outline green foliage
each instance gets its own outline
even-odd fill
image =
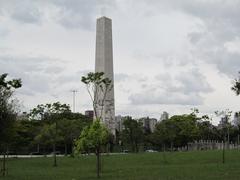
[[[239,77],[234,80],[233,85],[231,88],[231,90],[233,90],[236,94],[237,96],[240,95],[240,71],[239,73]]]
[[[76,143],[76,147],[75,149],[77,153],[82,152],[87,152],[94,151],[97,157],[97,176],[99,179],[100,175],[101,165],[100,161],[101,151],[101,146],[106,145],[108,141],[109,135],[109,133],[106,127],[102,124],[101,123],[99,119],[97,119],[88,127],[84,128],[78,140],[76,140],[75,145]]]
[[[16,118],[15,105],[13,100],[12,99],[13,93],[15,89],[20,88],[22,84],[20,79],[18,79],[6,80],[7,76],[7,74],[3,74],[1,75],[0,76],[0,144],[2,145],[10,142],[10,138],[12,137],[13,133],[13,128],[14,122]]]
[[[14,126],[15,131],[14,136],[11,141],[11,145],[10,150],[17,154],[27,154],[32,151],[29,150],[34,147],[36,144],[35,137],[39,134],[41,129],[42,129],[43,123],[40,121],[34,121],[22,120],[18,120],[20,121],[15,121]]]
[[[46,124],[43,126],[39,134],[35,137],[35,141],[39,143],[40,144],[46,145],[50,145],[56,142],[56,143],[61,141],[63,140],[61,136],[59,135],[60,133],[59,128],[58,130],[56,126],[57,124],[53,123],[55,124],[49,124],[51,125]]]
[[[70,106],[66,104],[61,104],[60,102],[57,102],[53,103],[49,103],[37,105],[37,107],[33,108],[30,112],[30,119],[45,120],[54,119],[54,117],[65,114],[69,114],[71,112],[70,107]]]
[[[102,88],[103,88],[103,84],[104,85],[107,87],[109,87],[111,84],[111,80],[108,78],[104,78],[104,73],[102,72],[97,72],[95,73],[92,72],[88,73],[86,77],[84,75],[81,80],[81,81],[87,85],[93,84],[96,87],[94,88],[98,88],[96,86],[100,85],[98,86]]]
[[[198,125],[197,123],[199,130],[199,138],[197,139],[206,140],[217,140],[221,138],[219,135],[219,132],[217,128],[213,125],[212,125],[210,121],[206,120],[204,121],[198,122]]]
[[[105,99],[108,92],[110,92],[113,87],[111,80],[108,78],[104,78],[104,74],[103,72],[99,72],[93,73],[94,72],[90,72],[86,75],[88,76],[82,76],[82,77],[81,81],[86,85],[88,93],[89,93],[93,106],[94,113],[96,117],[96,119],[101,119],[102,117],[102,113]],[[101,112],[99,113],[97,112],[97,108],[98,106],[102,107]]]
[[[121,138],[123,142],[123,144],[130,144],[132,151],[133,152],[137,152],[139,151],[139,147],[140,143],[142,143],[144,138],[143,127],[141,122],[136,122],[138,121],[134,120],[130,117],[126,117],[123,122],[124,128],[124,129],[121,133]]]
[[[88,127],[86,127],[82,130],[81,135],[80,134],[78,141],[77,139],[75,143],[76,145],[76,152],[86,152],[93,151],[96,153],[100,150],[101,146],[106,144],[108,140],[109,134],[109,133],[106,127],[102,124],[101,124],[100,120],[96,120]]]
[[[197,121],[198,119],[195,114],[192,113],[188,115],[176,115],[171,117],[170,119],[161,121],[156,125],[156,129],[152,137],[154,142],[160,146],[166,145],[169,146],[172,144],[177,147],[183,146],[187,145],[187,143],[197,139],[199,135],[199,129],[197,125]]]
[[[7,90],[16,89],[21,87],[22,85],[21,79],[14,79],[7,81],[6,79],[8,75],[9,74],[5,73],[1,75],[0,76],[0,89],[3,90],[1,89]]]
[[[54,114],[50,116],[44,116],[48,119],[38,120],[22,120],[16,121],[12,124],[12,128],[11,128],[13,132],[11,138],[11,145],[8,145],[9,150],[15,153],[20,154],[28,154],[31,152],[35,152],[39,150],[42,153],[47,153],[52,152],[52,144],[56,137],[56,142],[57,150],[65,153],[72,152],[72,148],[74,140],[78,138],[83,128],[90,125],[92,122],[92,120],[85,116],[79,113],[73,113],[69,112],[69,113],[58,114]],[[55,132],[56,123],[57,121],[57,135]]]

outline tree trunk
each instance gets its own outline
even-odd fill
[[[56,157],[56,146],[57,132],[57,122],[55,119],[55,132],[54,143],[53,147],[54,157],[54,167],[58,166],[57,165],[57,164],[56,160],[57,162]]]
[[[45,144],[43,147],[43,152],[45,158],[46,156],[46,149]]]
[[[171,152],[173,152],[173,142],[171,142]]]
[[[54,155],[53,153],[54,159],[54,165],[52,166],[56,167],[57,166],[56,155],[56,144],[54,142],[53,147],[53,151]]]
[[[225,161],[225,143],[226,137],[224,136],[223,146],[222,157],[222,162],[224,165]]]
[[[227,149],[229,149],[230,141],[229,128],[228,126],[228,129],[227,134],[228,132],[227,137]]]
[[[3,162],[2,175],[5,176],[6,176],[6,153],[4,151],[3,158]]]
[[[74,149],[74,144],[72,142],[71,147],[71,157],[74,157],[75,156],[74,152],[75,154]]]
[[[238,133],[237,145],[237,149],[239,149],[239,135]]]
[[[135,152],[138,153],[139,149],[138,148],[138,144],[139,143],[135,142]]]
[[[97,178],[100,178],[100,151],[98,147],[97,151],[96,156],[97,154]]]
[[[65,156],[67,156],[67,144],[65,142]]]

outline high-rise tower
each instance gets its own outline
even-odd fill
[[[110,92],[108,92],[105,98],[105,100],[102,104],[102,107],[101,105],[97,107],[97,113],[101,113],[102,115],[102,120],[114,136],[115,134],[115,112],[114,91],[114,84],[113,63],[113,58],[112,37],[112,20],[106,17],[102,17],[97,19],[96,30],[96,44],[95,65],[95,72],[104,72],[104,77],[109,78],[112,82],[113,87]],[[98,100],[99,99],[103,99],[103,94],[99,94]]]

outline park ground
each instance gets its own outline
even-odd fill
[[[102,156],[102,170],[101,179],[108,180],[112,179],[127,180],[197,180],[240,180],[240,151],[236,150],[232,150],[230,151],[226,151],[226,161],[224,165],[222,162],[222,151],[206,151],[184,152],[158,152],[150,153],[128,154],[124,154],[106,155]],[[27,158],[14,158],[8,159],[7,165],[8,171],[8,175],[5,177],[0,177],[0,179],[9,180],[85,180],[96,179],[96,157],[93,155],[88,155],[73,158],[71,157],[58,157],[58,166],[53,168],[53,160],[51,157]]]

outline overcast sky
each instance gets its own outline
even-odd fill
[[[95,32],[96,18],[105,15],[113,20],[113,41],[115,84],[115,99],[116,115],[131,115],[135,117],[150,116],[158,119],[163,111],[167,111],[171,115],[189,113],[191,108],[196,107],[203,113],[211,114],[215,111],[228,108],[234,111],[238,111],[240,106],[240,100],[230,89],[232,81],[237,75],[240,68],[240,0],[103,0],[0,0],[0,73],[9,73],[10,77],[23,79],[23,87],[16,92],[16,96],[22,103],[27,111],[38,104],[58,101],[72,105],[72,89],[78,90],[76,97],[76,110],[83,113],[86,109],[91,109],[91,102],[84,85],[79,79],[88,72],[94,70],[95,54]]]

